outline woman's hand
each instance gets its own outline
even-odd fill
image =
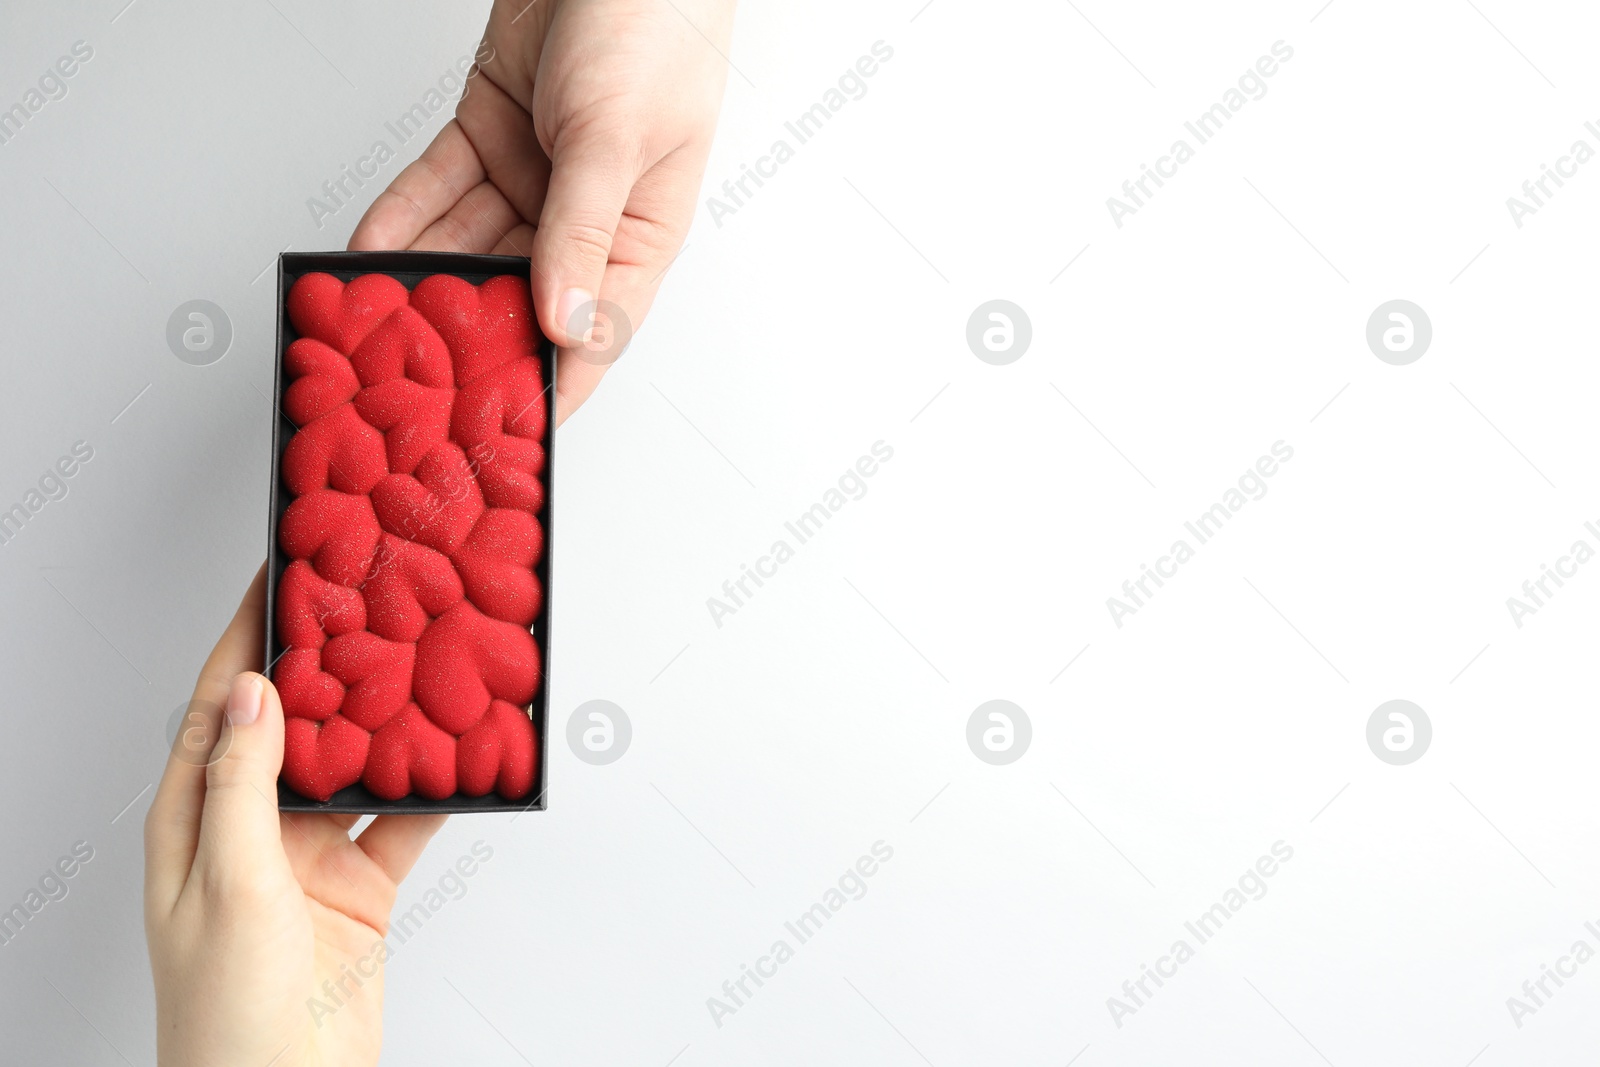
[[[536,312],[544,333],[563,349],[555,388],[558,424],[589,396],[648,311],[663,275],[680,249],[691,222],[723,92],[733,0],[497,0],[456,117],[374,202],[350,238],[351,250],[418,249],[529,255]]]
[[[145,919],[157,999],[158,1061],[163,1067],[334,1065],[349,1067],[377,1063],[381,1041],[383,943],[396,888],[444,820],[444,816],[381,816],[352,841],[347,833],[359,816],[278,812],[276,782],[283,757],[284,717],[275,687],[258,673],[263,646],[265,566],[201,671],[188,712],[145,822]]]

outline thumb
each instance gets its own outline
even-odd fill
[[[242,875],[261,870],[261,859],[282,853],[276,782],[284,757],[284,728],[282,707],[275,687],[262,675],[246,671],[233,680],[224,710],[224,726],[206,773],[206,787],[195,866],[204,866],[216,873],[229,872]]]
[[[638,172],[638,157],[619,144],[589,140],[563,146],[553,155],[551,174],[531,253],[532,285],[536,309],[544,334],[560,347],[571,348],[581,344],[594,312],[616,232]]]

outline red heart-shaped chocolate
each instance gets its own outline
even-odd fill
[[[456,739],[429,720],[415,704],[410,704],[373,735],[362,780],[367,789],[382,799],[397,800],[413,792],[429,799],[443,799],[456,792]]]
[[[435,448],[418,465],[415,475],[392,474],[373,486],[371,494],[373,508],[383,529],[397,536],[423,544],[449,555],[461,545],[484,509],[481,491],[461,447],[446,441]]]
[[[287,298],[287,308],[292,325],[300,335],[316,338],[348,356],[394,310],[407,304],[409,295],[404,285],[394,278],[380,274],[362,275],[347,284],[326,273],[311,273],[301,277],[292,286]]]
[[[319,576],[341,585],[356,586],[366,578],[382,533],[370,499],[326,489],[320,489],[293,500],[279,523],[279,543],[292,558],[309,560]]]
[[[495,698],[520,706],[529,704],[539,680],[538,649],[528,629],[484,616],[470,601],[463,601],[432,622],[418,641],[413,686],[416,701],[436,724],[457,737],[478,722]]]
[[[541,604],[541,586],[532,568],[542,549],[542,527],[533,516],[524,511],[502,508],[491,508],[485,511],[466,540],[451,559],[460,574],[467,596],[486,616],[528,627],[537,615]]]
[[[415,642],[432,619],[442,614],[465,596],[462,579],[449,559],[434,550],[386,533],[380,543],[371,574],[360,590],[366,604],[366,626],[374,633],[390,641]]]
[[[388,473],[412,475],[425,455],[448,439],[455,390],[430,388],[405,378],[396,378],[361,390],[355,398],[354,405],[361,418],[377,430],[384,433]]]
[[[323,722],[316,722],[303,718],[292,718],[285,721],[283,778],[297,793],[317,801],[326,802],[339,790],[359,781],[367,761],[371,737],[367,732],[337,714]]]
[[[303,427],[291,437],[284,453],[282,468],[285,483],[291,492],[300,495],[327,488],[350,494],[367,494],[388,472],[384,437],[361,417],[353,404],[346,403]]]
[[[322,650],[322,668],[347,687],[339,710],[341,714],[362,728],[371,731],[379,729],[411,699],[412,673],[416,649],[413,643],[388,641],[368,631],[358,631],[332,638]]]
[[[278,637],[286,647],[320,649],[328,637],[365,628],[367,624],[366,606],[361,594],[350,588],[330,582],[316,574],[308,562],[296,559],[289,564],[278,584],[276,607]]]
[[[459,737],[457,745],[457,778],[459,791],[468,796],[482,796],[493,790],[507,800],[520,799],[530,791],[535,777],[537,759],[534,730],[529,715],[524,711],[504,701],[495,700],[478,723]]]
[[[528,278],[507,275],[492,278],[478,286],[449,275],[433,275],[421,281],[411,293],[411,305],[437,330],[449,349],[454,367],[454,384],[464,386],[495,367],[519,356],[531,356],[535,353],[536,330]]]
[[[287,648],[273,669],[287,717],[283,781],[301,794],[322,801],[359,779],[379,798],[529,795],[537,776],[537,738],[527,708],[541,681],[539,649],[527,627],[542,611],[543,589],[533,569],[543,550],[544,531],[535,514],[543,507],[550,395],[535,353],[539,338],[527,278],[505,275],[476,285],[449,275],[427,277],[410,293],[393,277],[367,274],[345,284],[329,274],[308,274],[291,287],[286,311],[299,336],[284,355],[284,411],[299,427],[285,450],[279,476],[293,500],[279,523],[278,540],[292,560],[279,586],[274,621]]]
[[[496,367],[459,391],[451,417],[451,438],[461,445],[475,465],[485,500],[491,507],[520,508],[534,513],[542,507],[545,454],[542,441],[546,429],[547,398],[536,359],[520,358]]]
[[[345,688],[340,681],[321,669],[321,649],[315,648],[290,648],[282,654],[273,667],[272,675],[286,718],[322,721],[336,714],[344,700]]]
[[[291,343],[285,355],[285,369],[292,381],[285,392],[283,403],[284,412],[296,426],[304,426],[351,400],[361,386],[349,360],[327,344],[311,338],[302,338]]]
[[[373,329],[351,355],[350,361],[363,386],[370,387],[404,377],[426,387],[449,388],[454,387],[454,369],[446,343],[419,312],[408,306],[398,308]]]

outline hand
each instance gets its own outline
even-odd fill
[[[189,711],[145,822],[145,920],[156,993],[160,1067],[215,1065],[376,1064],[381,1041],[382,948],[397,887],[444,820],[443,816],[380,816],[354,841],[347,834],[359,816],[278,812],[276,782],[283,758],[284,718],[275,687],[258,673],[240,673],[260,665],[264,633],[265,569],[263,565],[200,674]],[[202,735],[216,746],[193,745]]]
[[[535,308],[544,334],[561,348],[556,385],[557,425],[585,400],[645,315],[690,226],[722,96],[734,0],[495,0],[474,73],[452,121],[374,202],[351,236],[351,250],[418,249],[530,255]],[[605,333],[586,350],[579,348],[590,326]],[[601,300],[601,321],[590,315]]]

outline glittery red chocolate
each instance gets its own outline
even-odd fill
[[[379,798],[528,795],[536,775],[537,744],[527,707],[541,681],[539,651],[528,628],[543,607],[543,592],[534,568],[543,550],[544,448],[548,413],[527,279],[503,275],[477,286],[449,275],[430,276],[410,291],[386,275],[366,275],[345,283],[327,274],[309,274],[296,281],[288,296],[289,319],[300,336],[285,354],[285,413],[299,426],[283,454],[282,481],[294,498],[279,523],[279,544],[292,559],[278,586],[276,627],[286,649],[273,670],[287,716],[284,780],[297,792],[319,801],[358,781]]]

